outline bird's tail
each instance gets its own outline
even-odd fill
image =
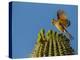
[[[65,31],[65,35],[69,40],[73,40],[73,36],[66,30]]]

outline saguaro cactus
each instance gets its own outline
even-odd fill
[[[53,30],[49,30],[45,35],[45,30],[43,29],[42,28],[38,34],[38,37],[34,48],[32,52],[31,57],[42,57],[46,56],[44,57],[51,56],[59,56],[66,55],[70,55],[74,54],[74,51],[70,45],[70,40],[67,38],[65,38],[67,37],[62,34],[57,33],[59,32],[54,32]]]

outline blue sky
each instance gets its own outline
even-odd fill
[[[12,5],[13,3],[12,8],[13,6],[12,11],[12,46],[13,52],[12,50],[13,56],[13,58],[24,58],[28,57],[29,54],[31,54],[32,50],[34,47],[34,45],[37,39],[37,35],[41,28],[43,28],[47,31],[46,32],[51,29],[55,31],[58,31],[55,26],[54,27],[51,23],[51,19],[54,18],[56,18],[56,13],[58,9],[63,9],[67,14],[68,18],[71,22],[71,25],[68,29],[68,30],[72,35],[74,38],[71,42],[71,46],[73,47],[77,54],[77,41],[78,43],[77,39],[78,41],[77,35],[78,31],[77,33],[77,22],[78,18],[76,17],[78,17],[77,10],[77,6],[71,5],[64,5],[48,4],[42,4],[38,3],[40,4],[36,3],[35,5],[35,3],[19,2],[13,2]]]

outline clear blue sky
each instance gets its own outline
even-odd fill
[[[13,2],[12,9],[12,44],[13,52],[12,50],[13,56],[13,58],[24,58],[28,57],[29,54],[31,54],[32,50],[34,47],[34,45],[37,39],[37,35],[41,28],[43,28],[47,31],[46,32],[51,29],[55,31],[59,31],[51,24],[51,19],[54,18],[56,18],[56,13],[58,9],[63,9],[67,14],[68,18],[71,22],[71,25],[68,29],[68,30],[72,35],[74,38],[75,39],[71,41],[71,45],[75,50],[77,54],[77,39],[78,41],[77,35],[78,31],[77,33],[77,22],[78,18],[76,17],[78,17],[77,10],[77,6],[68,5],[64,5],[48,4],[39,4],[20,2]]]

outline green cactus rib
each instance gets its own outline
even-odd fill
[[[43,55],[44,57],[48,56],[48,42],[46,42],[44,46]]]
[[[45,30],[43,29],[42,28],[38,34],[38,37],[35,45],[32,52],[30,57],[43,57],[54,56],[58,56],[69,55],[73,55],[74,53],[74,51],[70,45],[70,41],[67,37],[66,39],[66,35],[65,37],[64,35],[59,33],[52,30],[48,30],[47,34],[46,32],[45,34]]]
[[[62,56],[63,54],[63,50],[62,52],[63,48],[62,50],[61,45],[59,41],[59,36],[57,32],[56,34],[56,39],[58,47],[59,55]]]

